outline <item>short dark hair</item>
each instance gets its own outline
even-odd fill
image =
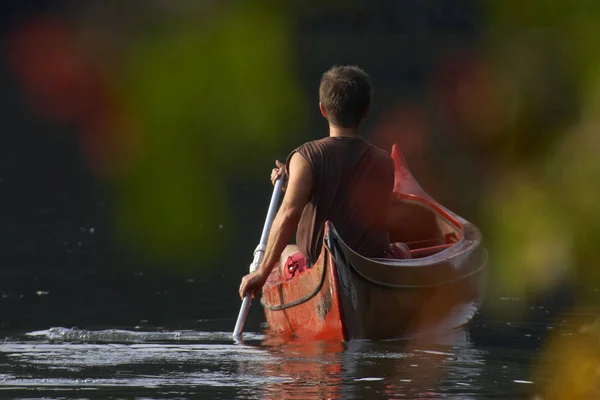
[[[328,117],[329,122],[334,125],[342,127],[353,127],[358,126],[368,110],[371,103],[372,93],[372,87],[368,76],[363,70],[356,66],[335,66],[324,73],[321,79],[319,93],[319,99]]]

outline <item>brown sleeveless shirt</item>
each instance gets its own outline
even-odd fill
[[[327,220],[331,221],[342,239],[356,252],[366,257],[382,257],[389,246],[389,237],[385,223],[391,204],[391,198],[394,182],[394,165],[389,153],[372,145],[360,137],[329,137],[306,143],[293,151],[288,158],[288,164],[292,155],[297,152],[306,159],[312,170],[312,189],[310,201],[305,207],[298,228],[296,241],[300,251],[312,264],[316,261],[321,251],[324,233],[324,225]]]

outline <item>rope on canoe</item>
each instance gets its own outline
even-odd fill
[[[323,266],[323,270],[320,281],[314,290],[309,294],[297,300],[279,305],[275,306],[270,305],[265,303],[262,297],[260,301],[262,306],[266,309],[270,311],[280,311],[297,306],[304,303],[308,301],[318,294],[321,290],[324,284],[327,270],[327,257],[325,257],[325,261]]]

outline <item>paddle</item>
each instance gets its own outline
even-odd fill
[[[273,193],[271,199],[264,227],[262,233],[260,241],[254,252],[254,258],[249,268],[250,273],[254,272],[258,267],[263,258],[269,233],[277,208],[278,202],[282,192],[282,187],[284,179],[280,176],[276,181]],[[248,293],[244,298],[237,320],[233,334],[233,338],[237,339],[241,337],[245,322],[250,308],[252,295]]]

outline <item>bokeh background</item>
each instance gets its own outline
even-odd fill
[[[131,0],[124,1],[4,0],[0,5],[0,278],[1,329],[12,330],[68,326],[185,325],[197,318],[232,318],[238,311],[237,287],[259,238],[271,190],[268,177],[275,159],[283,159],[294,146],[328,134],[317,108],[319,75],[333,65],[357,64],[371,75],[376,97],[363,132],[374,143],[387,148],[398,142],[417,180],[434,198],[481,227],[490,255],[489,298],[482,312],[486,317],[513,321],[498,332],[498,337],[527,320],[540,302],[554,304],[548,318],[556,327],[539,343],[541,365],[548,356],[564,360],[543,373],[553,376],[547,394],[598,393],[600,323],[595,323],[599,301],[600,259],[600,133],[600,2],[433,0],[407,1],[313,1]],[[591,341],[566,341],[559,333],[561,325],[579,328]],[[211,290],[231,291],[231,304],[211,304]],[[194,315],[199,308],[213,313]]]

